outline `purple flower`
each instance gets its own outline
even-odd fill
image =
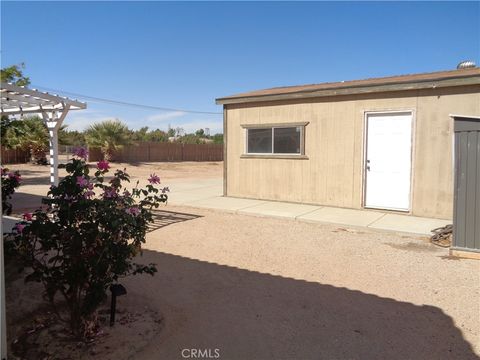
[[[18,233],[22,233],[25,227],[25,225],[23,224],[17,223],[19,224],[16,224],[14,228]]]
[[[95,194],[92,190],[88,190],[83,194],[85,195],[83,195],[85,199],[88,199],[95,195]]]
[[[126,212],[131,215],[135,216],[139,215],[140,211],[141,210],[137,207],[132,207],[127,209],[126,208]]]
[[[165,187],[160,191],[163,193],[170,192],[170,191],[169,187]]]
[[[80,147],[75,149],[73,155],[85,160],[87,159],[88,155],[88,151],[87,149],[83,147]]]
[[[115,188],[111,188],[106,190],[105,190],[104,194],[104,198],[113,198],[117,196],[119,194],[117,193]]]
[[[87,189],[87,190],[83,195],[84,198],[87,199],[88,199],[95,195],[94,190],[93,192],[94,186],[92,183],[87,183],[86,187]]]
[[[148,180],[150,184],[160,184],[160,177],[158,176],[154,173],[155,174],[151,174]]]
[[[83,176],[77,176],[76,180],[76,184],[83,188],[88,186],[89,185],[88,180]]]
[[[104,160],[102,160],[97,163],[97,168],[101,171],[108,171],[108,170],[110,167],[109,162]]]
[[[23,214],[23,216],[24,220],[28,221],[32,221],[32,213],[27,212]]]
[[[71,196],[67,194],[65,195],[63,195],[63,199],[66,201],[68,201],[72,203],[76,202],[77,201],[75,196]]]
[[[125,189],[123,193],[124,196],[126,197],[130,197],[131,195],[131,193],[127,190]]]
[[[8,173],[8,175],[9,179],[14,179],[18,182],[20,182],[21,178],[21,176],[20,175],[13,172]]]

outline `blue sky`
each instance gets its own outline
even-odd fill
[[[196,110],[221,113],[222,109],[213,102],[215,98],[245,91],[278,86],[316,83],[451,69],[460,61],[468,58],[480,64],[480,2],[265,2],[261,3],[245,2],[13,2],[1,1],[1,67],[25,61],[27,74],[31,77],[32,85],[105,98],[164,107]],[[69,113],[66,122],[73,129],[82,129],[92,122],[118,117],[134,129],[144,126],[163,129],[180,126],[188,131],[208,127],[213,133],[222,131],[222,115],[204,115],[170,111],[145,110],[88,101],[88,110]]]

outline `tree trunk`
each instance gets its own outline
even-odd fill
[[[103,151],[104,160],[110,162],[112,160],[113,156],[113,151],[110,149],[105,149],[104,153]]]

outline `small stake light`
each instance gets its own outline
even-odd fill
[[[115,322],[116,302],[116,298],[117,296],[121,296],[127,294],[127,292],[124,286],[120,284],[113,284],[110,286],[111,296],[111,301],[110,322],[110,326],[113,326]]]

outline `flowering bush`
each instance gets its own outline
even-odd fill
[[[2,195],[2,214],[10,215],[12,211],[12,205],[9,201],[14,193],[16,188],[20,186],[21,177],[19,171],[11,172],[6,168],[1,168],[1,173]]]
[[[87,336],[96,323],[95,311],[106,296],[106,290],[121,277],[131,274],[147,273],[153,275],[156,271],[155,264],[143,265],[134,263],[133,259],[141,250],[141,244],[145,242],[145,237],[148,225],[153,221],[152,209],[167,201],[167,188],[160,189],[154,186],[160,183],[160,179],[153,174],[148,185],[144,188],[139,188],[139,183],[129,192],[121,184],[129,181],[129,176],[125,171],[117,170],[108,182],[105,177],[109,170],[108,162],[100,161],[92,176],[85,162],[86,153],[77,151],[76,156],[66,166],[67,176],[61,180],[58,186],[52,186],[48,193],[49,197],[42,201],[48,206],[46,210],[39,209],[32,214],[24,214],[24,220],[18,224],[14,230],[14,249],[23,266],[31,268],[32,272],[26,277],[26,281],[38,281],[44,284],[47,297],[53,305],[58,304],[57,294],[66,301],[69,317],[68,321],[73,334],[79,337]]]

